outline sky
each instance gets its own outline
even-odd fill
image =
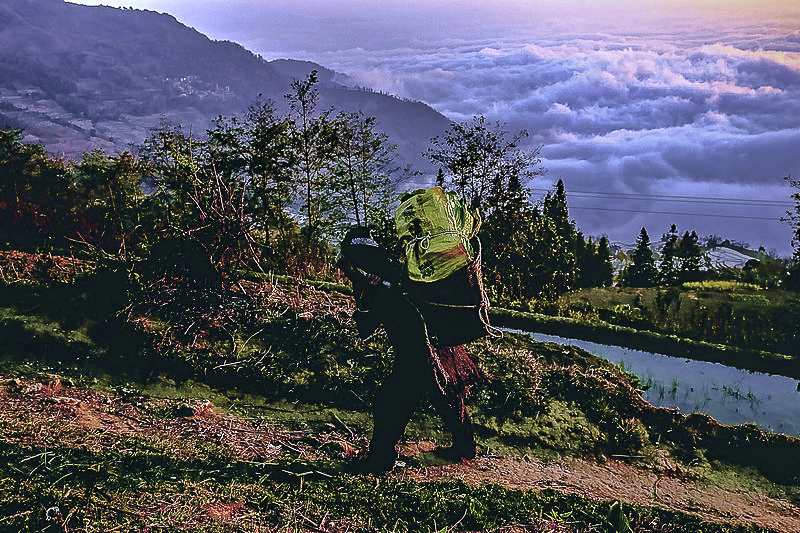
[[[542,145],[546,175],[531,185],[538,190],[563,177],[571,196],[572,213],[584,232],[591,235],[608,234],[613,240],[630,243],[644,224],[657,239],[672,222],[703,234],[717,234],[789,254],[789,228],[778,221],[789,198],[783,176],[800,174],[800,3],[796,0],[567,0],[472,2],[464,0],[131,0],[116,3],[107,0],[101,3],[165,11],[215,38],[235,40],[267,58],[287,57],[313,60],[351,76],[356,83],[425,102],[453,120],[465,120],[478,113],[505,124],[510,130],[528,129],[532,145]]]

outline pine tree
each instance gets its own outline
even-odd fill
[[[792,243],[794,250],[793,256],[789,266],[787,285],[789,289],[800,291],[800,179],[796,179],[788,176],[786,180],[789,185],[797,191],[790,196],[794,200],[795,204],[792,210],[787,211],[787,217],[784,219],[792,226]]]
[[[560,295],[574,288],[576,276],[576,263],[572,239],[566,240],[561,236],[560,231],[554,221],[537,208],[534,208],[529,226],[525,229],[527,251],[525,255],[528,262],[526,266],[526,277],[528,285],[531,289],[531,295],[546,301],[554,300]]]
[[[613,281],[613,269],[608,238],[606,236],[602,236],[598,242],[596,257],[597,267],[596,282],[595,286],[606,287],[612,285]]]
[[[558,180],[554,190],[546,195],[543,201],[541,215],[542,219],[551,226],[553,234],[550,242],[551,252],[544,260],[546,270],[556,274],[553,278],[555,283],[553,292],[560,293],[567,292],[575,287],[578,274],[578,265],[574,250],[574,245],[577,233],[574,221],[570,220],[565,186],[562,180]]]
[[[662,284],[669,285],[675,285],[678,281],[678,268],[676,254],[677,256],[678,241],[677,226],[673,223],[669,232],[662,237],[663,245],[661,251],[661,257],[659,265],[659,279]]]
[[[701,271],[703,264],[703,251],[699,244],[699,237],[695,231],[690,232],[686,231],[678,244],[679,270],[678,278],[681,282],[694,281],[701,279]]]
[[[502,300],[525,300],[538,295],[538,288],[531,275],[532,265],[540,263],[537,243],[542,234],[536,228],[538,217],[528,199],[529,192],[519,181],[512,176],[507,187],[493,198],[494,210],[493,215],[486,220],[481,230],[481,238],[483,246],[483,265],[485,278],[494,298]]]
[[[657,283],[659,275],[656,265],[649,235],[646,228],[642,227],[639,237],[636,242],[636,245],[631,254],[632,263],[624,270],[622,281],[624,286],[637,287],[648,287],[653,286]]]
[[[567,198],[565,187],[563,180],[559,179],[556,184],[555,190],[547,194],[543,203],[543,214],[552,220],[562,235],[566,238],[574,235],[576,231],[574,224],[570,221],[569,216]]]
[[[590,278],[591,274],[591,256],[588,250],[588,244],[585,237],[581,231],[576,231],[574,250],[576,261],[576,287],[581,288],[587,288],[591,286],[591,282]]]

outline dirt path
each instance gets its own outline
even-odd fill
[[[174,400],[154,399],[136,396],[128,398],[93,390],[63,385],[58,378],[41,380],[11,379],[0,376],[0,439],[10,442],[22,442],[28,445],[43,446],[54,443],[69,447],[103,450],[116,441],[128,437],[138,437],[147,441],[171,444],[171,452],[176,457],[194,457],[198,445],[210,442],[223,448],[229,456],[241,460],[269,460],[282,456],[288,449],[310,458],[314,458],[314,449],[298,441],[305,436],[305,432],[289,431],[273,424],[222,413],[209,402],[196,401],[185,403]]]
[[[350,436],[338,431],[313,434],[289,431],[268,423],[220,413],[209,404],[199,403],[176,407],[188,411],[174,416],[153,416],[152,410],[176,409],[175,401],[132,399],[80,388],[63,386],[57,379],[52,381],[21,380],[0,376],[0,430],[2,440],[42,444],[58,442],[62,445],[101,449],[111,441],[128,436],[156,439],[176,444],[175,453],[193,455],[193,442],[212,441],[226,448],[231,456],[246,460],[270,460],[291,451],[313,459],[320,446],[334,444],[343,456],[351,456],[366,443],[363,435]],[[760,492],[722,487],[689,476],[666,458],[660,471],[637,467],[618,460],[598,462],[587,459],[566,458],[557,462],[547,462],[537,459],[492,456],[453,465],[399,469],[393,475],[420,481],[459,479],[471,484],[495,483],[512,489],[535,490],[551,489],[599,500],[619,500],[639,505],[660,507],[694,514],[711,521],[749,523],[787,533],[800,532],[800,507]],[[413,456],[436,448],[430,441],[404,444],[403,454]]]
[[[402,474],[418,481],[451,479],[456,478],[471,484],[495,483],[508,488],[527,490],[550,489],[600,500],[619,500],[640,505],[660,507],[695,514],[712,521],[749,523],[787,533],[800,532],[800,508],[788,502],[757,492],[738,491],[687,478],[677,473],[659,473],[614,460],[600,463],[582,459],[566,458],[556,463],[548,463],[535,459],[520,459],[505,457],[486,457],[460,464],[412,469]]]

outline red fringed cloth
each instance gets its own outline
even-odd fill
[[[487,378],[463,345],[458,346],[431,347],[431,356],[433,369],[437,383],[442,392],[454,394],[461,396],[468,394],[473,386],[482,382]]]

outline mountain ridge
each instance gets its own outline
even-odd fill
[[[42,142],[49,150],[73,158],[94,147],[118,153],[142,142],[149,131],[165,119],[202,131],[214,116],[240,113],[260,96],[274,101],[279,111],[286,111],[285,95],[293,78],[305,77],[312,69],[320,72],[320,105],[347,111],[361,110],[376,117],[380,126],[398,146],[400,160],[429,171],[421,155],[430,138],[441,133],[449,123],[448,119],[423,103],[405,101],[392,96],[351,87],[347,76],[311,62],[288,59],[267,60],[232,41],[214,40],[168,14],[147,10],[80,5],[56,0],[0,0],[0,126],[23,127],[29,141]]]

